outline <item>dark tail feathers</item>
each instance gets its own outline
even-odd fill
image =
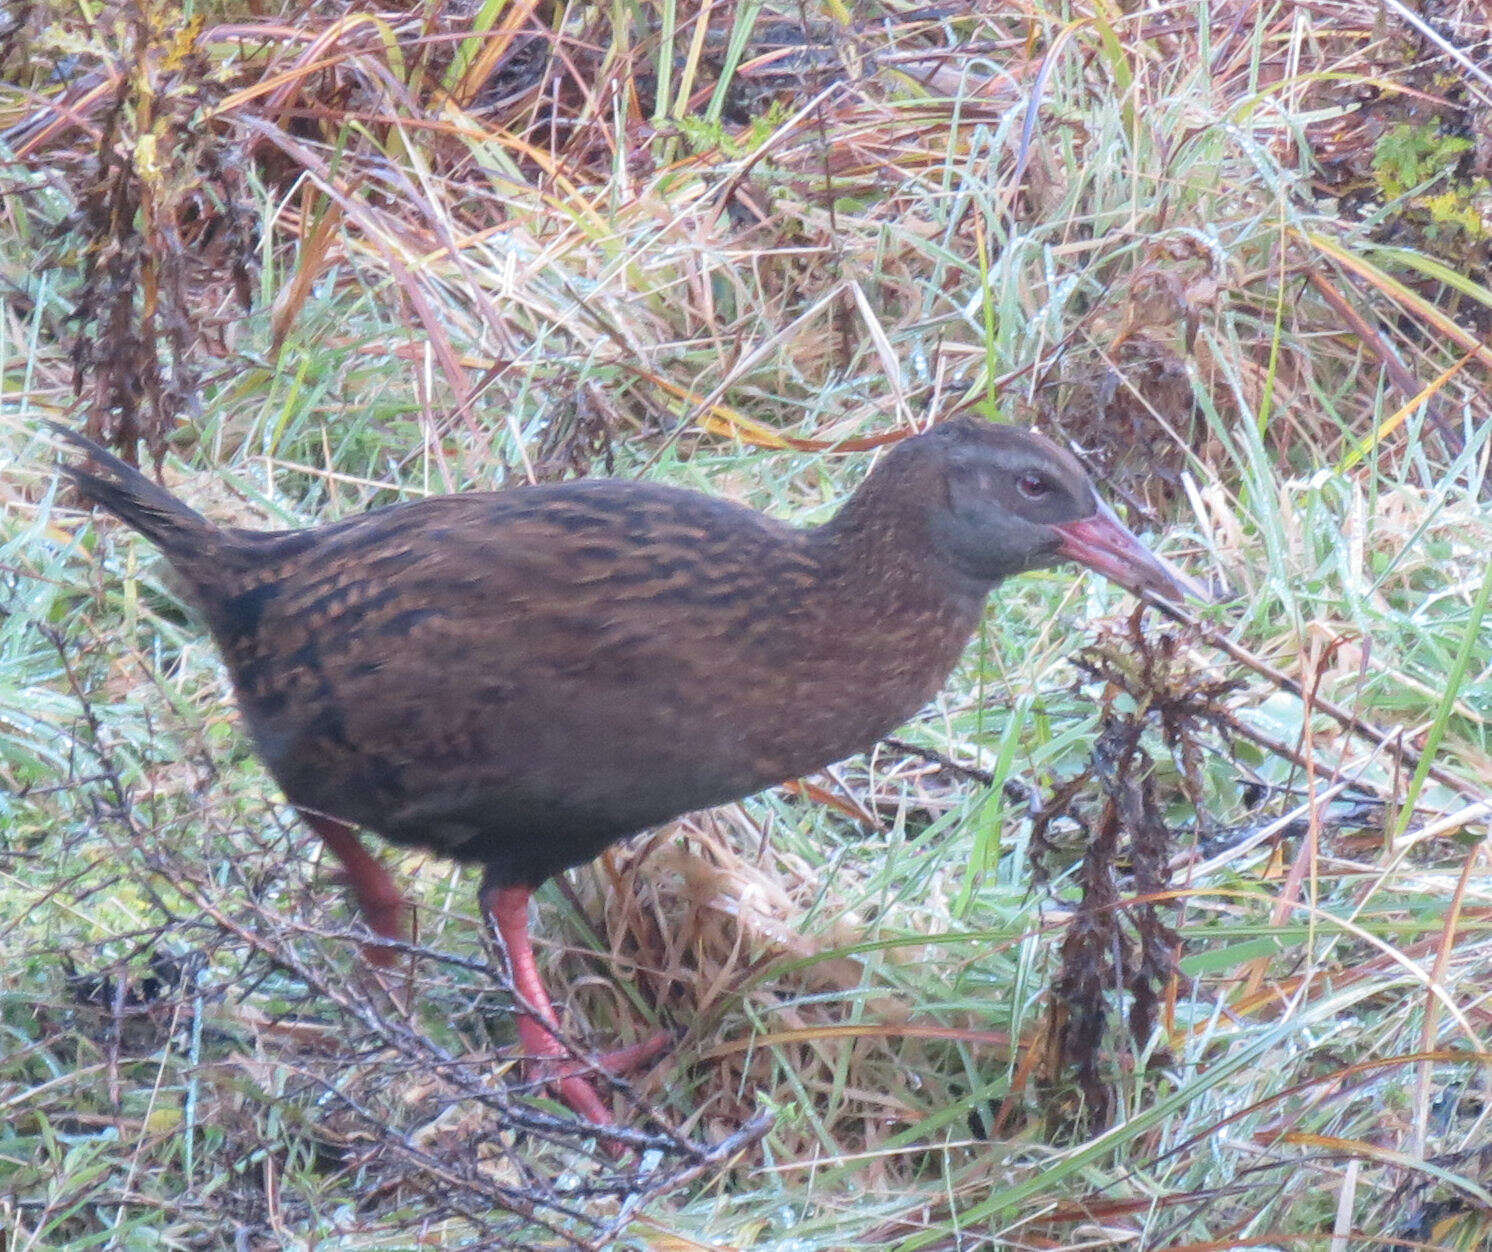
[[[60,471],[89,499],[153,541],[174,564],[189,568],[209,558],[221,539],[221,530],[149,478],[90,439],[57,423],[47,422],[48,427],[61,439],[88,454],[88,460],[80,464],[60,464]]]

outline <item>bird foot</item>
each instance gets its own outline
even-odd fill
[[[304,809],[299,809],[300,816],[319,836],[341,864],[340,879],[349,887],[368,926],[377,935],[399,943],[411,938],[413,912],[386,868],[362,846],[351,826],[338,820]],[[364,959],[381,970],[391,968],[397,959],[397,952],[380,944],[364,944],[362,948]]]
[[[377,935],[398,942],[406,942],[411,938],[409,921],[413,911],[402,897],[395,895],[392,900],[368,898],[354,888],[360,911],[368,927]],[[367,943],[360,946],[364,957],[372,966],[387,970],[395,965],[398,955],[397,950],[383,944]]]
[[[530,1059],[525,1064],[525,1076],[531,1082],[543,1086],[581,1118],[600,1126],[612,1125],[614,1120],[609,1108],[586,1075],[598,1071],[614,1076],[624,1075],[646,1066],[670,1047],[673,1038],[665,1031],[639,1043],[582,1060],[570,1056],[550,1032],[532,1017],[525,1015],[519,1021],[520,1040]]]

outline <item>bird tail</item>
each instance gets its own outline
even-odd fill
[[[60,464],[61,472],[90,500],[150,539],[184,574],[212,558],[212,554],[222,546],[222,530],[161,486],[90,439],[57,423],[46,423],[59,438],[88,454],[85,462]]]

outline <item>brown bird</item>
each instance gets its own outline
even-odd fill
[[[975,630],[989,592],[1005,577],[1074,559],[1129,588],[1176,598],[1198,589],[1139,543],[1101,501],[1077,461],[1043,436],[964,417],[898,443],[826,524],[801,530],[729,501],[658,484],[596,479],[404,502],[314,529],[264,533],[218,526],[85,437],[57,428],[90,459],[64,471],[83,494],[153,541],[180,575],[222,654],[259,756],[299,813],[344,865],[367,925],[386,940],[406,937],[407,905],[387,872],[362,846],[353,828],[484,867],[481,897],[505,945],[519,1002],[519,1040],[557,1094],[577,1113],[604,1124],[610,1113],[557,1037],[558,1023],[534,961],[526,923],[531,892],[549,877],[592,858],[610,844],[686,812],[735,800],[863,751],[919,710],[940,688]]]

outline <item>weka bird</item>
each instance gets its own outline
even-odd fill
[[[481,897],[505,944],[519,1001],[520,1041],[560,1097],[582,1116],[605,1123],[609,1112],[556,1037],[558,1023],[534,961],[526,924],[530,895],[540,883],[626,837],[683,813],[735,800],[863,751],[924,706],[948,676],[976,627],[989,591],[1010,575],[1074,559],[1127,587],[1175,598],[1195,588],[1141,545],[1099,500],[1077,460],[1038,434],[959,418],[897,444],[826,525],[799,530],[737,504],[686,490],[634,481],[589,480],[404,502],[314,529],[263,533],[217,526],[89,439],[58,428],[90,461],[64,470],[83,494],[153,541],[179,573],[222,653],[259,756],[304,819],[343,863],[368,926],[388,940],[406,936],[406,905],[387,872],[361,845],[353,828],[484,867]]]

